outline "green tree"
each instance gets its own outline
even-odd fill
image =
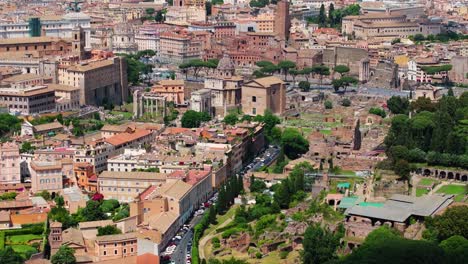
[[[58,250],[55,255],[52,256],[51,261],[52,264],[74,264],[76,263],[76,259],[74,255],[75,251],[75,250],[65,245],[62,245]]]
[[[387,106],[390,111],[394,114],[406,114],[408,113],[410,104],[408,99],[403,97],[397,96],[393,96],[387,100]]]
[[[302,74],[306,79],[306,81],[308,81],[311,73],[313,72],[313,68],[309,67],[307,67],[303,68],[300,72],[301,76]]]
[[[301,91],[306,92],[310,91],[310,88],[311,84],[307,81],[300,81],[299,83],[299,87]]]
[[[6,246],[5,248],[0,249],[0,263],[16,264],[20,264],[24,263],[24,261],[20,254],[16,253],[10,246]]]
[[[327,229],[322,228],[319,224],[313,224],[307,228],[304,235],[303,246],[304,250],[300,253],[304,264],[310,264],[323,263],[327,262],[336,258],[336,250],[339,245],[339,237],[337,237],[331,232]]]
[[[209,214],[208,212],[209,218],[209,220],[210,224],[216,224],[216,211],[215,206],[213,206],[209,208]]]
[[[332,109],[333,107],[333,105],[331,101],[328,100],[324,102],[324,105],[325,109]]]
[[[350,71],[350,68],[348,66],[344,65],[337,65],[336,67],[335,65],[334,71],[341,74],[339,75],[342,76],[343,76]]]
[[[334,13],[335,12],[334,5],[332,2],[329,6],[328,23],[329,21],[330,27],[334,27],[335,26],[335,22]]]
[[[63,196],[59,195],[57,195],[54,200],[56,204],[56,206],[61,207],[63,207],[65,204]]]
[[[120,234],[122,233],[120,229],[113,225],[109,225],[102,227],[98,227],[98,232],[97,236],[113,235]]]
[[[296,64],[293,62],[288,60],[284,60],[279,62],[277,67],[282,70],[282,71],[284,75],[284,79],[287,80],[287,76],[290,70],[296,67]]]
[[[251,183],[250,187],[250,191],[253,192],[259,192],[259,193],[264,191],[267,187],[264,181],[260,180],[258,180],[254,179],[253,183]]]
[[[33,153],[36,148],[29,142],[23,142],[23,144],[21,146],[20,153]]]
[[[442,215],[437,215],[431,219],[431,217],[427,218],[425,224],[428,229],[434,231],[437,235],[438,240],[441,241],[457,235],[462,236],[466,238],[468,237],[468,225],[466,225],[468,218],[468,206],[465,205],[449,207]]]
[[[341,105],[347,107],[351,106],[351,100],[347,99],[349,98],[345,98],[341,101]]]
[[[235,125],[238,121],[238,115],[235,113],[231,113],[227,115],[226,115],[223,120],[223,124],[224,123],[228,125]]]
[[[410,174],[410,168],[409,163],[405,160],[399,160],[395,163],[395,167],[394,172],[401,178],[407,180],[409,180]]]
[[[7,113],[0,113],[0,137],[4,137],[11,133],[12,132],[19,131],[20,129],[21,120],[15,116],[11,115]]]
[[[279,185],[275,191],[274,195],[274,199],[275,203],[279,205],[279,207],[283,209],[287,209],[291,200],[291,193],[289,189],[289,179],[285,179]]]
[[[411,110],[416,112],[420,112],[425,111],[434,112],[436,109],[436,104],[432,103],[432,102],[429,98],[425,97],[418,97],[415,101],[411,102],[410,107]]]
[[[100,209],[101,204],[99,201],[89,200],[86,205],[86,206],[82,211],[82,215],[86,221],[91,221],[104,220],[107,218],[103,211]]]
[[[46,190],[41,191],[40,193],[36,193],[35,197],[36,196],[40,196],[46,200],[47,201],[51,200],[51,194]]]
[[[119,203],[116,199],[107,199],[109,200],[104,200],[100,206],[100,210],[101,210],[105,213],[110,213],[114,211],[115,209],[119,208],[120,204]]]
[[[182,127],[187,128],[195,128],[200,126],[201,122],[205,122],[210,120],[210,117],[208,113],[202,112],[197,112],[193,110],[189,110],[184,113],[184,114],[181,119]]]
[[[311,71],[315,74],[319,75],[320,77],[320,85],[322,85],[323,77],[323,76],[327,76],[330,75],[330,70],[327,66],[323,65],[318,65],[313,67],[312,67]]]
[[[326,22],[327,18],[326,19],[325,7],[323,3],[320,8],[318,22],[319,22],[319,26],[321,27],[325,27],[326,26]]]
[[[297,129],[291,128],[286,128],[283,132],[283,134],[281,138],[281,144],[285,155],[290,159],[296,159],[309,150],[309,144],[308,142]]]
[[[447,262],[445,263],[460,264],[468,263],[468,240],[462,236],[456,235],[445,240],[440,243],[440,247],[444,250],[445,254],[446,252]]]
[[[155,9],[153,8],[148,8],[145,10],[146,14],[151,16],[155,13]]]
[[[383,118],[387,117],[386,116],[386,112],[383,109],[379,108],[375,108],[373,107],[369,109],[369,113],[372,114],[380,116]]]

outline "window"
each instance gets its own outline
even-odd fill
[[[132,254],[134,251],[134,249],[133,248],[130,249],[131,251]]]
[[[123,249],[123,253],[126,254],[126,249]]]
[[[256,102],[256,98],[257,100],[256,96],[252,96],[252,102]]]
[[[106,251],[103,251],[103,254],[104,256],[107,255]]]
[[[257,108],[252,108],[252,114],[255,115],[257,114],[256,109]]]
[[[115,255],[119,254],[118,253],[118,250],[114,250]]]

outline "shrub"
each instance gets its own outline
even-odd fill
[[[333,105],[331,101],[327,100],[327,102],[326,100],[324,104],[325,108],[326,109],[332,109],[333,107]]]
[[[255,254],[255,255],[257,259],[261,259],[262,257],[262,253],[258,252]]]
[[[4,249],[5,241],[5,232],[0,232],[0,250]]]
[[[341,105],[347,107],[351,106],[351,101],[347,98],[346,98],[341,101]]]
[[[289,252],[287,251],[281,251],[279,254],[280,258],[282,259],[286,259],[289,254]]]

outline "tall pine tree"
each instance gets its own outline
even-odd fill
[[[323,3],[320,8],[319,17],[319,27],[325,27],[326,25],[326,20],[327,20],[325,12],[325,7]]]
[[[328,19],[330,27],[334,27],[335,25],[334,6],[334,5],[332,2],[329,6],[329,10]]]

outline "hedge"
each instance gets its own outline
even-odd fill
[[[5,241],[5,232],[0,232],[0,250],[4,249]]]

